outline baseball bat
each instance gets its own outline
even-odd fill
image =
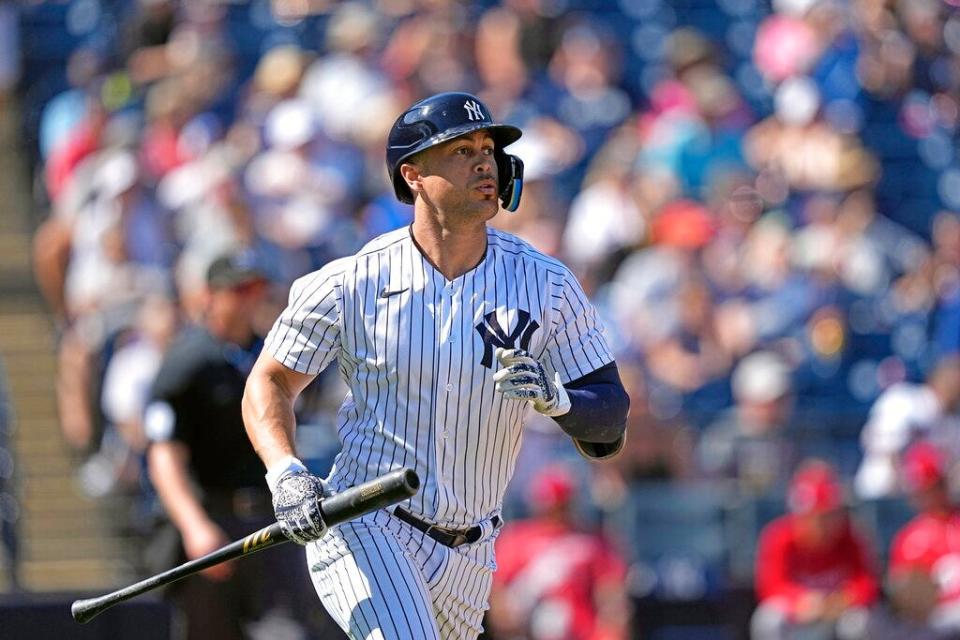
[[[274,523],[229,544],[200,558],[195,559],[126,587],[98,597],[73,601],[71,608],[72,617],[79,623],[85,623],[112,606],[146,592],[173,582],[218,564],[287,542],[278,523]],[[321,500],[320,505],[325,523],[330,527],[403,500],[416,494],[420,481],[415,471],[405,467],[386,474],[373,480],[350,488]]]

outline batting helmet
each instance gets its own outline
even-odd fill
[[[418,102],[405,111],[396,121],[390,130],[386,152],[387,167],[398,199],[406,203],[413,203],[413,196],[408,186],[402,178],[399,170],[402,163],[418,152],[457,137],[479,130],[487,130],[495,141],[494,156],[498,167],[499,197],[505,210],[515,211],[518,207],[522,190],[523,163],[517,156],[506,154],[502,149],[518,139],[522,134],[521,130],[513,126],[495,123],[491,118],[489,110],[474,96],[467,93],[449,92],[435,95]]]

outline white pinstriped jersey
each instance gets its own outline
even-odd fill
[[[413,467],[421,479],[421,489],[408,508],[429,521],[450,527],[472,526],[497,514],[519,450],[522,421],[528,402],[506,399],[494,390],[492,375],[499,366],[493,354],[496,346],[525,348],[542,361],[551,378],[556,370],[564,383],[580,378],[613,360],[596,313],[575,278],[564,265],[513,236],[488,227],[486,257],[473,269],[450,282],[430,264],[413,241],[408,227],[376,237],[354,256],[339,259],[297,280],[291,288],[288,306],[277,320],[266,341],[266,348],[282,364],[301,373],[317,374],[335,359],[350,390],[338,413],[337,426],[342,446],[328,480],[337,491],[403,466]]]

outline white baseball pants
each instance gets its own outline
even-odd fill
[[[478,542],[450,549],[383,510],[332,528],[323,539],[307,545],[307,561],[316,592],[327,611],[352,640],[459,640],[476,638],[482,632],[482,620],[488,601],[495,564],[493,547],[496,535],[490,526]]]

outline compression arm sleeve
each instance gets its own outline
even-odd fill
[[[589,458],[601,459],[610,457],[619,452],[623,445],[626,426],[626,419],[630,401],[622,383],[615,363],[611,362],[580,378],[564,385],[571,402],[571,408],[568,413],[554,418],[564,432],[573,437],[580,453]]]

